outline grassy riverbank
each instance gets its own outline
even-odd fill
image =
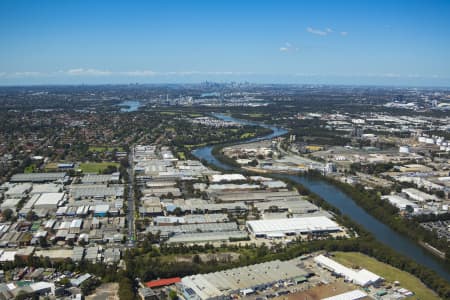
[[[411,299],[420,299],[437,300],[441,298],[433,291],[424,285],[419,279],[408,273],[392,266],[379,261],[373,258],[358,252],[333,252],[335,260],[348,267],[354,268],[357,267],[364,268],[384,278],[388,283],[392,283],[395,281],[399,281],[401,286],[411,291],[415,294]]]

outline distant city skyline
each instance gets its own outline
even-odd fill
[[[5,0],[0,2],[0,85],[71,84],[162,83],[193,83],[207,81],[223,82],[230,81],[263,83],[429,86],[450,86],[450,1],[387,1],[245,1],[129,1],[41,1]]]

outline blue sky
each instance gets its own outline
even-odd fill
[[[137,82],[146,83],[220,81],[241,81],[279,83],[378,84],[401,85],[425,85],[450,86],[450,1],[402,1],[398,0],[360,1],[233,1],[125,1],[1,0],[0,5],[0,85],[49,84],[69,84],[126,83]]]

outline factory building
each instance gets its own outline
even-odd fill
[[[64,202],[65,198],[65,194],[63,193],[43,193],[37,200],[34,204],[34,208],[37,209],[56,209]]]
[[[408,196],[408,198],[414,201],[421,202],[435,201],[439,201],[439,199],[434,195],[428,194],[414,188],[404,188],[401,192]]]
[[[22,173],[16,174],[11,177],[10,182],[31,182],[35,183],[52,182],[58,181],[60,182],[64,182],[67,180],[66,175],[66,173],[62,172],[53,172],[51,173]]]
[[[299,277],[308,275],[308,272],[298,266],[300,262],[296,259],[288,261],[281,261],[277,260],[254,265],[205,274],[200,274],[183,277],[180,284],[184,299],[193,300],[222,299],[229,299],[230,294],[250,295],[259,289],[267,287],[274,283]]]
[[[357,285],[364,287],[377,283],[383,280],[383,278],[365,269],[356,270],[346,267],[335,261],[323,255],[319,255],[314,258],[315,262],[320,266],[334,273],[344,277],[347,280]]]
[[[405,210],[410,209],[413,211],[417,211],[419,210],[419,206],[415,203],[408,200],[400,196],[394,195],[387,195],[381,197],[383,200],[387,200],[388,201],[393,205],[400,209],[401,210]]]
[[[302,217],[282,219],[257,220],[253,221],[247,221],[246,224],[247,229],[256,237],[265,238],[280,238],[286,236],[293,236],[303,234],[315,234],[330,233],[342,231],[341,227],[338,224],[327,217],[323,216],[316,216],[314,217]]]

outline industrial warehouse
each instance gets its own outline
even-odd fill
[[[335,222],[324,216],[319,216],[315,217],[303,217],[279,219],[247,221],[246,226],[253,235],[258,238],[272,238],[305,234],[316,234],[333,233],[342,231],[342,228]]]
[[[236,173],[223,174],[210,169],[195,161],[179,161],[165,146],[160,149],[149,146],[135,146],[133,161],[137,184],[140,190],[139,208],[140,226],[139,238],[144,239],[150,234],[170,244],[222,243],[237,242],[262,242],[262,239],[277,239],[288,244],[292,235],[302,238],[325,237],[331,234],[346,237],[345,229],[332,220],[333,216],[309,201],[296,190],[288,187],[284,182],[261,176],[246,176]]]
[[[301,261],[296,259],[289,261],[280,261],[278,260],[254,265],[217,272],[205,274],[201,274],[184,277],[181,282],[184,297],[187,299],[219,299],[218,297],[234,294],[240,294],[244,296],[252,294],[257,290],[262,289],[281,280],[288,280],[296,278],[305,278],[309,273],[296,265]]]
[[[184,277],[172,284],[179,294],[186,300],[250,299],[269,299],[273,298],[277,300],[291,299],[363,300],[370,299],[402,299],[414,294],[398,284],[393,288],[385,289],[390,284],[375,273],[365,269],[352,269],[341,264],[326,256],[326,254],[315,253],[310,255],[306,255],[285,261],[275,260],[252,265],[204,274],[198,274]],[[311,291],[317,291],[318,295]]]
[[[344,277],[347,280],[357,285],[364,287],[377,283],[383,280],[381,277],[365,269],[358,270],[354,270],[350,268],[346,267],[323,255],[320,255],[314,258],[314,260],[318,265],[323,267],[334,273]]]

